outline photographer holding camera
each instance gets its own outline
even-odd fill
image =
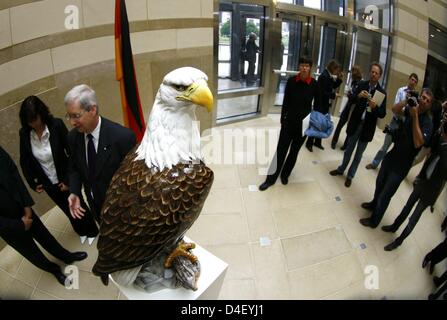
[[[366,165],[366,169],[376,169],[379,165],[388,151],[390,147],[393,142],[392,137],[392,133],[399,127],[399,122],[397,117],[394,113],[391,122],[386,125],[384,131],[385,135],[384,142],[382,146],[376,154],[373,160],[370,164]],[[418,78],[417,74],[413,73],[409,75],[407,86],[399,88],[396,94],[394,105],[410,97],[416,97],[417,99],[418,94],[415,90],[416,86],[418,82]]]
[[[420,173],[415,181],[413,190],[406,204],[399,215],[391,225],[383,226],[382,230],[386,232],[396,232],[409,215],[416,202],[418,203],[413,213],[410,217],[407,225],[399,237],[384,248],[387,251],[393,250],[402,244],[405,239],[412,231],[426,208],[433,205],[442,191],[444,187],[447,177],[447,103],[443,104],[443,115],[441,124],[436,132],[434,133],[433,142],[430,155],[425,162]]]
[[[367,203],[362,203],[362,208],[373,211],[372,215],[368,218],[360,219],[361,224],[375,229],[380,223],[393,195],[394,195],[400,184],[407,175],[411,168],[414,159],[423,145],[427,145],[431,137],[433,125],[429,112],[433,101],[433,95],[429,88],[424,88],[418,101],[415,97],[411,97],[393,106],[393,111],[397,116],[401,118],[401,123],[395,135],[394,148],[386,154],[376,180],[376,187],[373,200]]]

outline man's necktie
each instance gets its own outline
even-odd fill
[[[95,189],[93,188],[95,179],[96,159],[96,152],[93,140],[93,136],[90,134],[87,135],[88,139],[87,149],[88,165],[88,173],[90,186],[92,190]]]

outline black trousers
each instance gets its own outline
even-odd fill
[[[64,213],[70,221],[71,224],[74,230],[79,236],[96,237],[98,233],[98,228],[94,220],[93,216],[88,207],[84,201],[81,196],[81,205],[86,211],[84,217],[81,219],[74,219],[71,214],[69,208],[68,203],[69,191],[61,191],[57,185],[53,185],[51,186],[46,186],[45,189],[48,195],[54,202]]]
[[[276,152],[270,165],[266,182],[270,184],[274,184],[281,173],[281,177],[288,178],[290,175],[295,165],[299,151],[307,136],[301,136],[301,128],[296,129],[292,130],[286,127],[287,126],[282,126],[281,129]]]
[[[57,240],[53,236],[43,224],[38,216],[33,212],[32,218],[33,220],[31,227],[28,231],[4,231],[0,233],[0,235],[6,243],[12,247],[31,263],[37,267],[43,270],[51,273],[60,272],[60,266],[55,263],[50,261],[42,252],[37,245],[35,241],[36,241],[49,253],[58,259],[63,260],[70,252],[61,246]]]
[[[340,135],[342,129],[348,121],[349,119],[350,112],[351,106],[349,105],[347,105],[341,113],[339,121],[335,130],[333,136],[331,143],[331,145],[335,146],[337,143],[339,139],[339,135]],[[346,139],[344,145],[345,146],[346,144]]]
[[[394,220],[393,226],[396,230],[399,228],[409,215],[415,204],[418,202],[415,209],[410,217],[407,225],[400,236],[394,241],[397,243],[402,244],[404,240],[408,237],[416,225],[424,211],[428,206],[419,201],[421,192],[418,187],[418,189],[414,189],[398,217]]]
[[[443,260],[447,257],[447,237],[445,240],[428,253],[426,257],[431,261],[431,264],[435,265]]]

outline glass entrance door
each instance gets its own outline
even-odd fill
[[[259,107],[259,99],[262,92],[262,69],[264,49],[265,7],[253,4],[227,1],[220,1],[219,10],[218,68],[218,85],[217,122],[225,121],[257,114]]]
[[[277,86],[274,88],[275,92],[274,108],[269,110],[272,112],[280,112],[280,106],[282,105],[287,78],[297,73],[298,67],[298,61],[300,56],[306,56],[311,57],[314,62],[312,70],[314,78],[318,78],[319,74],[324,71],[325,67],[331,59],[335,59],[342,65],[343,69],[347,68],[345,60],[347,39],[347,26],[341,23],[332,21],[315,16],[304,16],[294,13],[279,12],[278,17],[281,25],[279,35],[280,40],[273,45],[272,60],[273,71],[277,76]]]
[[[283,99],[285,86],[287,79],[290,75],[295,74],[298,69],[298,60],[300,56],[312,56],[312,50],[313,40],[312,38],[313,34],[311,17],[301,16],[293,16],[285,14],[280,14],[281,22],[281,30],[279,44],[273,46],[272,63],[274,71],[278,76],[277,86],[276,87],[275,106],[281,106]]]

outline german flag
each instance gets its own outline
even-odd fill
[[[120,83],[121,99],[125,126],[131,129],[135,133],[138,143],[142,140],[145,129],[145,123],[143,115],[136,76],[130,39],[129,26],[126,7],[125,0],[115,0],[115,50],[116,72],[116,78]]]

